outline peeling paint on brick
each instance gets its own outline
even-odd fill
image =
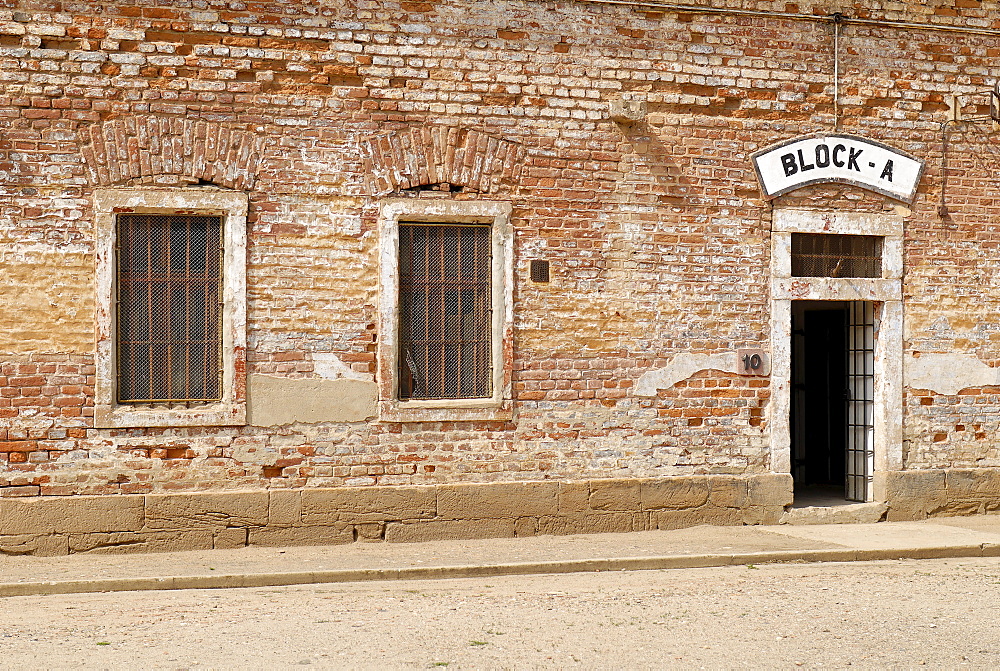
[[[951,396],[971,387],[984,387],[1000,385],[1000,368],[991,367],[971,355],[935,353],[909,354],[905,362],[905,379],[908,387],[915,390],[919,389],[928,390],[944,395]]]
[[[637,380],[634,389],[635,396],[655,396],[658,389],[667,389],[701,371],[715,370],[733,373],[737,372],[736,353],[720,353],[718,354],[680,354],[675,356],[668,365],[645,373]]]

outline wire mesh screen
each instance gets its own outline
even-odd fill
[[[211,401],[221,399],[221,217],[176,215],[122,215],[118,217],[117,246],[117,338],[118,402],[127,403]]]
[[[529,265],[530,271],[530,277],[533,282],[542,283],[548,283],[550,280],[550,264],[548,260],[531,260]]]
[[[872,278],[881,276],[882,237],[876,236],[793,233],[792,238],[792,275],[799,277],[859,277]]]
[[[399,231],[399,399],[483,398],[491,395],[491,330],[492,301],[491,278],[491,228],[487,225],[438,225],[400,223]]]

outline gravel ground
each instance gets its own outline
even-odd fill
[[[6,598],[0,601],[0,668],[281,668],[304,665],[340,668],[536,668],[541,667],[636,668],[885,667],[1000,668],[1000,559],[954,559],[840,564],[788,564],[720,568],[330,585],[232,590],[202,590]]]

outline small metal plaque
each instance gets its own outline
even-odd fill
[[[761,377],[770,375],[770,363],[768,354],[764,350],[758,349],[739,349],[737,352],[737,370],[740,375]]]

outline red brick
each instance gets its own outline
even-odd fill
[[[38,441],[34,440],[17,440],[13,441],[4,441],[0,442],[0,452],[31,452],[37,450]]]

